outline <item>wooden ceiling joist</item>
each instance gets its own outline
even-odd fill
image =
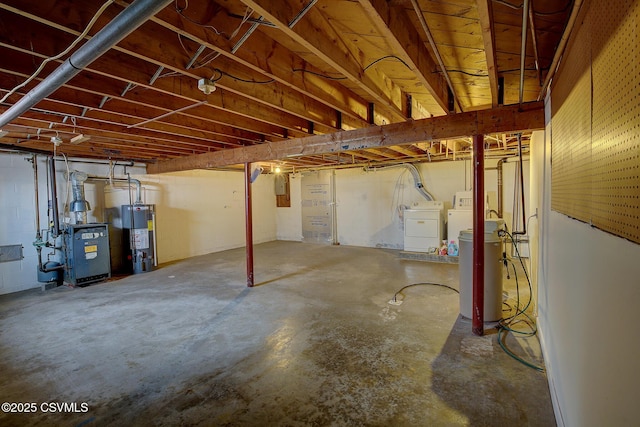
[[[405,120],[402,107],[393,103],[391,95],[382,89],[385,85],[381,82],[374,82],[370,76],[365,73],[363,67],[354,60],[350,52],[344,45],[341,38],[325,20],[313,9],[308,12],[306,16],[293,27],[289,27],[289,22],[298,12],[285,0],[242,0],[242,2],[274,24],[283,32],[340,73],[376,100],[382,108],[388,109],[393,116],[394,121]]]
[[[420,36],[408,18],[404,9],[397,7],[393,7],[385,0],[360,0],[360,4],[377,26],[378,30],[392,43],[393,47],[401,56],[404,62],[411,67],[420,81],[432,95],[437,103],[441,108],[437,111],[431,111],[431,115],[440,115],[448,113],[449,96],[445,79],[439,74],[434,72],[439,68],[430,55],[424,44],[420,42]]]
[[[494,29],[492,24],[493,22],[493,9],[491,0],[477,0],[478,6],[478,12],[484,46],[485,54],[486,58],[489,83],[491,94],[492,106],[495,107],[498,105],[498,79]]]

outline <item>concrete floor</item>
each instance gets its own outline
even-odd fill
[[[388,304],[398,288],[416,282],[437,282],[458,288],[458,266],[398,259],[398,251],[275,241],[255,246],[256,288],[245,288],[244,248],[168,264],[153,272],[73,290],[65,286],[43,292],[36,290],[0,297],[0,395],[3,402],[36,402],[35,414],[0,414],[0,425],[85,425],[308,426],[442,426],[551,426],[555,425],[546,376],[513,360],[500,349],[494,331],[482,337],[472,336],[470,322],[458,316],[458,294],[443,287],[419,286],[406,289],[402,305]],[[520,354],[541,365],[537,339],[517,340],[509,336],[508,345]],[[78,413],[42,413],[43,402],[76,402]]]

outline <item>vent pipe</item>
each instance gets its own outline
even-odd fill
[[[415,187],[422,196],[428,201],[435,201],[434,197],[427,191],[423,184],[421,175],[419,171],[413,164],[409,163],[401,163],[401,164],[372,168],[366,167],[364,168],[365,172],[373,170],[379,170],[398,167],[403,167],[409,170],[413,178]]]
[[[47,77],[11,107],[0,115],[0,127],[4,126],[17,118],[58,89],[91,63],[102,55],[166,6],[173,0],[136,0],[76,51]]]
[[[87,223],[87,211],[91,209],[89,203],[85,198],[84,183],[88,177],[86,173],[78,171],[72,172],[70,177],[72,186],[73,200],[70,206],[70,210],[75,213],[75,224],[83,224]]]

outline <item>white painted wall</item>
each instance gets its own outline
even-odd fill
[[[345,169],[336,171],[337,220],[339,243],[345,245],[402,249],[404,243],[402,222],[399,212],[399,206],[416,207],[425,200],[415,188],[414,182],[410,174],[405,168],[399,167],[366,172],[362,169]],[[457,191],[471,190],[472,174],[472,163],[467,160],[418,164],[425,187],[436,199],[445,202],[445,212],[452,207],[453,197]],[[300,241],[302,234],[300,199],[301,193],[299,174],[290,180],[292,202],[290,208],[276,208],[277,239]],[[510,223],[513,201],[513,191],[515,172],[514,159],[504,165],[504,213]],[[494,169],[498,160],[486,159],[485,188],[489,196],[491,209],[497,209],[497,173]],[[528,199],[528,158],[525,162],[525,194]]]
[[[151,190],[147,203],[156,203],[157,219],[158,252],[161,263],[188,257],[245,246],[244,175],[239,172],[229,172],[196,170],[168,174],[139,176],[140,180]],[[276,206],[273,175],[263,174],[252,185],[253,213],[253,238],[255,244],[276,239]]]
[[[550,133],[548,129],[544,144],[534,144],[532,154],[532,168],[538,174],[532,181],[532,196],[539,209],[540,221],[532,221],[532,228],[539,237],[539,244],[532,265],[538,285],[538,322],[550,387],[558,424],[567,426],[637,425],[640,414],[637,398],[640,387],[640,342],[634,329],[640,297],[640,245],[606,233],[550,209],[551,177]]]
[[[165,262],[243,246],[245,242],[244,203],[244,178],[241,172],[195,171],[158,175],[145,175],[143,167],[128,168],[132,178],[141,179],[143,186],[143,203],[156,204],[158,253],[159,262]],[[37,280],[37,255],[32,243],[35,239],[35,203],[32,165],[24,159],[29,155],[0,153],[0,245],[23,244],[25,258],[21,261],[0,263],[0,294],[39,287]],[[276,240],[276,207],[273,175],[261,175],[252,185],[254,243]],[[86,181],[85,195],[91,206],[87,222],[100,222],[119,221],[120,205],[129,203],[128,184],[115,182],[113,186],[107,183]],[[39,156],[39,193],[41,229],[47,228],[47,174],[45,157]],[[59,207],[62,216],[71,197],[67,198],[66,166],[64,162],[56,161]],[[109,176],[109,165],[71,161],[67,164],[70,170],[79,170],[92,175]],[[122,166],[115,166],[115,177],[124,178]],[[52,251],[45,249],[43,260]]]
[[[366,172],[362,169],[353,169],[337,170],[336,175],[338,238],[340,244],[359,246],[402,249],[404,244],[403,225],[399,210],[399,206],[418,207],[425,200],[416,189],[411,175],[405,168],[395,167],[387,169]],[[436,199],[444,202],[446,210],[451,209],[455,193],[459,191],[471,190],[470,184],[472,172],[470,161],[455,161],[419,164],[418,168],[422,176],[424,186]],[[485,189],[489,195],[491,209],[497,209],[497,171],[488,169],[485,173]],[[505,197],[504,208],[505,214],[510,214],[512,209],[512,196],[508,191],[513,188],[513,173],[504,173]],[[494,168],[497,161],[490,159],[486,161],[486,169]],[[525,177],[525,184],[528,185],[528,173]]]

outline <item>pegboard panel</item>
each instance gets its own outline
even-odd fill
[[[593,69],[593,111],[592,160],[593,166],[592,221],[594,226],[640,243],[640,38],[638,25],[640,21],[640,2],[618,0],[615,8],[605,2],[594,2],[592,7]]]
[[[590,221],[591,197],[590,161],[591,157],[591,93],[590,32],[580,31],[569,46],[552,91],[552,144],[552,208],[582,221]]]
[[[640,243],[640,30],[640,0],[618,0],[614,8],[607,2],[591,1],[583,17],[582,24],[574,38],[552,91],[552,134],[552,209],[589,223],[596,227],[636,242]]]

